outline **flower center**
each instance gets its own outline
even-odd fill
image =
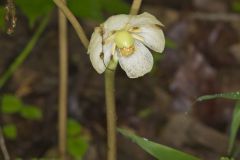
[[[120,50],[121,55],[123,56],[127,56],[131,55],[134,51],[134,39],[130,33],[124,30],[120,30],[115,33],[114,42],[115,40],[116,45]]]

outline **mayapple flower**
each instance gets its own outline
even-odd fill
[[[109,67],[109,63],[114,62],[119,62],[121,68],[125,71],[129,78],[136,78],[142,76],[151,71],[153,64],[153,57],[151,53],[148,48],[154,51],[159,53],[163,52],[165,44],[165,40],[164,35],[162,30],[163,24],[159,21],[152,15],[146,12],[139,15],[128,15],[122,14],[113,16],[109,18],[102,24],[98,27],[96,27],[91,37],[91,38],[88,50],[90,57],[91,62],[96,71],[101,74]]]

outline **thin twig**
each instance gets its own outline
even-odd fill
[[[1,127],[0,128],[0,147],[2,151],[4,159],[5,160],[10,160],[10,156],[6,146],[3,133]]]
[[[218,21],[231,22],[240,21],[240,16],[239,14],[227,13],[205,13],[195,12],[197,13],[193,13],[190,15],[190,19],[202,20],[209,21]]]
[[[80,38],[81,41],[85,48],[88,48],[89,41],[82,27],[76,18],[72,13],[67,7],[62,0],[53,0],[54,2],[61,10],[65,15],[72,25],[77,33],[79,38]]]
[[[28,43],[27,45],[19,55],[10,66],[3,74],[0,78],[0,89],[4,86],[6,82],[12,75],[15,71],[25,60],[31,52],[33,48],[37,42],[40,36],[46,27],[48,23],[49,19],[49,15],[47,15],[40,23],[40,25],[31,39]]]
[[[7,32],[8,34],[12,34],[13,33],[16,26],[17,17],[16,16],[16,10],[15,5],[13,1],[14,0],[7,0],[7,3],[5,7],[6,12],[5,17],[6,22],[7,26]]]
[[[68,82],[68,51],[67,32],[67,20],[63,13],[62,13],[60,9],[59,10],[59,64],[60,62],[59,69],[60,74],[59,81],[60,79],[59,88],[59,118],[59,145],[60,158],[61,160],[65,160],[66,158],[66,131],[67,111],[67,102]],[[64,4],[67,1],[63,0]]]
[[[142,0],[133,0],[133,1],[130,12],[131,15],[137,15],[141,6]]]

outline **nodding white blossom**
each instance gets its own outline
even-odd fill
[[[118,61],[121,67],[126,73],[130,78],[136,78],[142,76],[151,71],[153,64],[153,57],[151,53],[148,48],[156,52],[163,52],[165,44],[165,40],[164,35],[162,30],[163,24],[159,21],[152,15],[146,12],[139,15],[128,15],[122,14],[113,16],[109,18],[102,24],[98,27],[96,27],[91,37],[89,46],[88,51],[93,66],[98,73],[103,73],[106,69],[111,60]]]

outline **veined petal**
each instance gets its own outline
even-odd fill
[[[135,52],[131,55],[126,57],[122,56],[119,56],[119,63],[122,69],[125,71],[129,78],[137,78],[142,76],[151,71],[151,70],[153,66],[153,58],[151,52],[141,43],[137,41],[135,41]]]
[[[164,34],[162,30],[159,26],[153,25],[146,25],[139,28],[140,32],[136,34],[142,37],[143,37],[144,41],[143,43],[149,47],[151,49],[155,51],[160,53],[163,52],[165,45],[165,41]]]
[[[130,25],[133,26],[139,26],[153,24],[157,25],[164,26],[156,17],[146,12],[143,13],[139,15],[133,16],[132,16],[129,22]]]
[[[117,30],[123,29],[125,27],[129,20],[129,15],[123,14],[119,14],[121,15],[115,15],[110,17],[104,22],[103,27],[105,32],[108,32],[106,33],[108,37],[109,36],[109,32],[111,32]]]
[[[95,70],[100,74],[104,72],[106,68],[103,61],[103,55],[104,57],[103,51],[102,40],[101,29],[100,27],[96,27],[91,37],[91,38],[88,49],[88,53],[90,57],[91,62]]]

